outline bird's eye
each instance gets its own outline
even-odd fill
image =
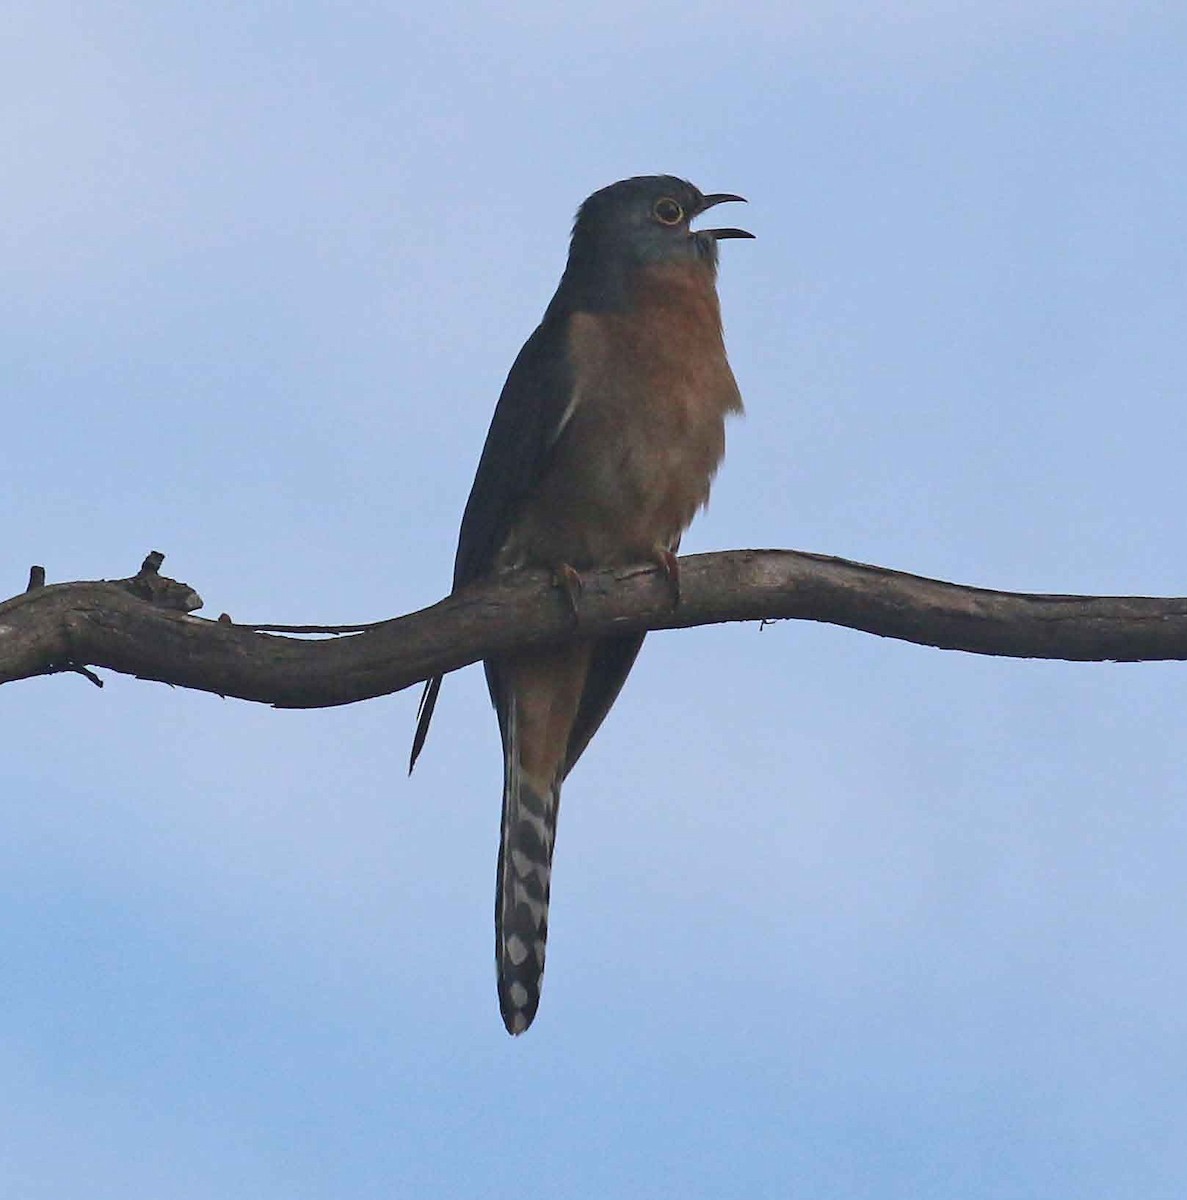
[[[684,211],[681,205],[673,199],[665,197],[656,201],[652,211],[655,217],[661,224],[672,226],[680,223],[684,216]]]

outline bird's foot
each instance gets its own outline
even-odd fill
[[[553,569],[553,585],[563,592],[570,613],[575,625],[579,620],[579,604],[583,586],[583,582],[577,570],[569,564],[561,563]]]
[[[653,557],[668,582],[672,597],[672,608],[678,608],[681,602],[681,589],[679,561],[675,553],[667,547],[656,546],[653,552]]]

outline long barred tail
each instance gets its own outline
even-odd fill
[[[559,784],[542,791],[524,776],[515,757],[516,739],[512,735],[507,749],[496,895],[496,951],[498,991],[501,1014],[508,1032],[515,1036],[525,1031],[534,1019],[539,1004],[546,950],[551,867],[559,802]]]
[[[500,1008],[507,1031],[516,1036],[527,1029],[537,1013],[545,960],[551,872],[561,783],[589,736],[581,733],[581,712],[591,657],[591,643],[577,642],[525,652],[486,668],[499,715],[504,755],[503,803],[495,910],[497,979]]]

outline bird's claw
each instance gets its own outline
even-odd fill
[[[654,558],[665,577],[671,591],[673,608],[678,608],[682,599],[679,561],[674,552],[666,547],[655,547]]]
[[[575,568],[565,562],[557,566],[553,572],[553,585],[561,590],[565,598],[567,606],[575,624],[579,621],[579,604],[583,586],[583,582],[579,573]]]

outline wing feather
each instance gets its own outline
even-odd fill
[[[542,321],[523,346],[508,375],[494,413],[462,519],[454,567],[453,588],[455,592],[490,573],[524,501],[543,476],[554,445],[572,413],[574,376],[567,345],[567,313],[554,297]],[[410,773],[424,745],[443,679],[439,675],[426,681],[419,708],[409,767]],[[492,685],[492,699],[497,704],[496,691]]]
[[[567,319],[550,309],[541,325],[531,335],[514,361],[496,407],[462,519],[454,573],[454,591],[490,573],[523,503],[545,473],[551,452],[570,412],[575,379],[567,347]]]

